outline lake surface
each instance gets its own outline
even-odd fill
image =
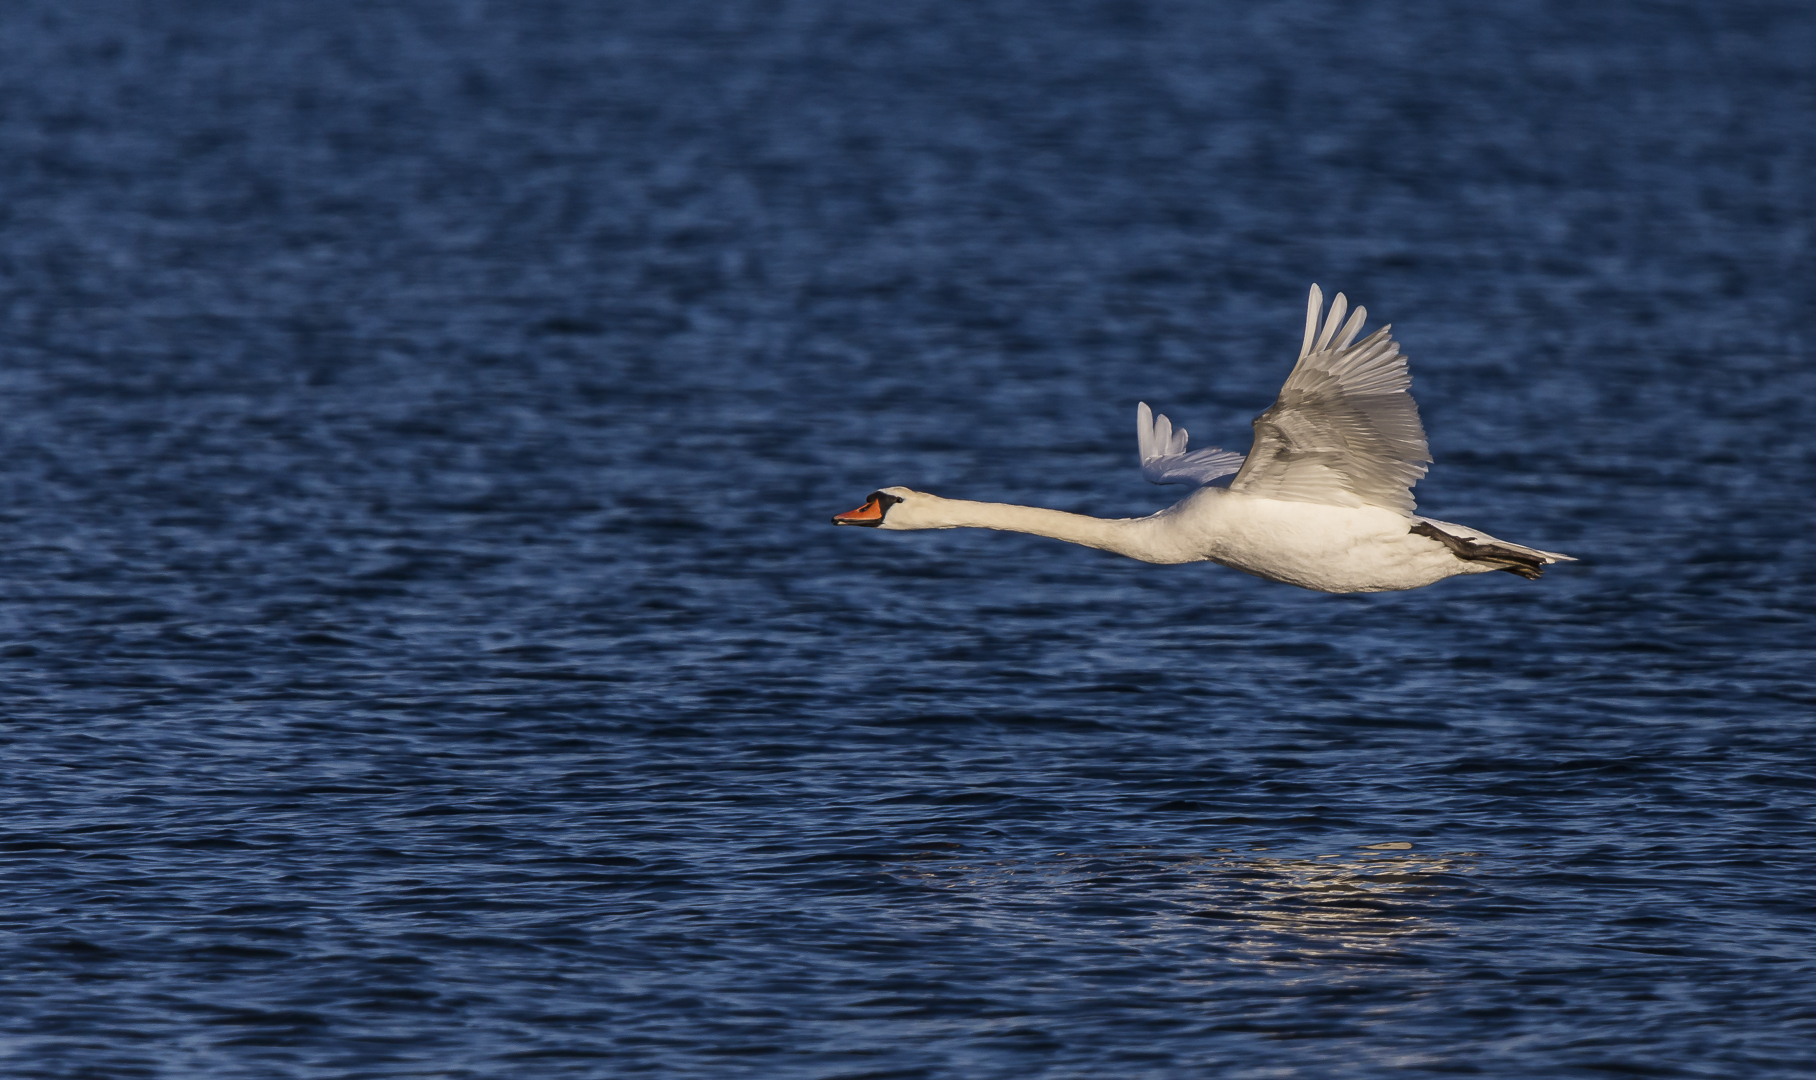
[[[1389,1075],[1787,1077],[1816,1075],[1816,272],[1816,9],[1804,3],[833,3],[245,3],[25,0],[0,10],[0,516],[0,1071],[11,1077],[1385,1077]],[[884,484],[1115,516],[1153,513],[1184,493],[1140,481],[1132,425],[1138,399],[1239,452],[1291,364],[1311,281],[1395,323],[1437,458],[1420,511],[1581,558],[1534,582],[1492,573],[1403,594],[1328,597],[1203,564],[1159,568],[1023,535],[835,530],[826,520]]]

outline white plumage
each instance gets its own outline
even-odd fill
[[[1237,471],[1242,467],[1244,455],[1215,448],[1186,453],[1188,434],[1185,429],[1175,430],[1166,416],[1154,417],[1146,402],[1138,403],[1138,445],[1143,476],[1153,484],[1187,484],[1200,485]]]
[[[861,509],[835,517],[834,523],[896,530],[979,527],[1039,534],[1160,563],[1212,561],[1266,578],[1328,592],[1386,591],[1419,587],[1453,575],[1504,570],[1532,579],[1567,556],[1498,540],[1474,529],[1417,516],[1411,490],[1431,463],[1404,359],[1386,326],[1358,342],[1367,311],[1359,306],[1346,322],[1347,299],[1339,293],[1324,315],[1320,288],[1311,286],[1301,353],[1273,405],[1254,420],[1254,441],[1247,456],[1213,447],[1188,453],[1188,433],[1140,402],[1136,415],[1142,475],[1155,484],[1189,483],[1200,488],[1167,510],[1145,518],[1101,519],[1032,507],[950,500],[897,486],[880,490]],[[1228,488],[1204,486],[1234,472]]]

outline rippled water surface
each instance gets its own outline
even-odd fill
[[[1356,1077],[1397,1075],[1786,1077],[1816,1075],[1816,556],[1812,242],[1816,15],[1805,3],[832,3],[250,3],[30,0],[0,8],[0,778],[0,1071],[11,1077]],[[1397,595],[1316,595],[1205,564],[1159,568],[1023,535],[835,530],[826,520],[885,483],[1116,516],[1154,512],[1181,493],[1140,482],[1131,427],[1137,399],[1238,451],[1290,365],[1310,281],[1367,304],[1404,342],[1438,465],[1418,490],[1423,512],[1580,557],[1532,583],[1494,573]]]

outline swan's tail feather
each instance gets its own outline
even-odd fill
[[[1562,561],[1577,561],[1570,556],[1502,541],[1466,527],[1417,517],[1409,532],[1439,541],[1448,547],[1458,559],[1469,562],[1482,562],[1490,564],[1496,569],[1514,573],[1528,580],[1537,580],[1542,574],[1545,566]]]

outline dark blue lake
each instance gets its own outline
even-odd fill
[[[16,1078],[689,1077],[874,1078],[1795,1077],[1816,1075],[1816,60],[1816,7],[1785,2],[708,2],[21,0],[0,13],[0,1073]],[[1155,512],[1185,492],[1141,482],[1132,425],[1138,399],[1238,452],[1293,362],[1312,281],[1395,325],[1436,456],[1420,512],[1579,557],[1532,582],[1497,572],[1394,595],[1324,596],[1205,564],[1157,567],[1025,535],[834,529],[827,520],[884,484],[1117,517]]]

